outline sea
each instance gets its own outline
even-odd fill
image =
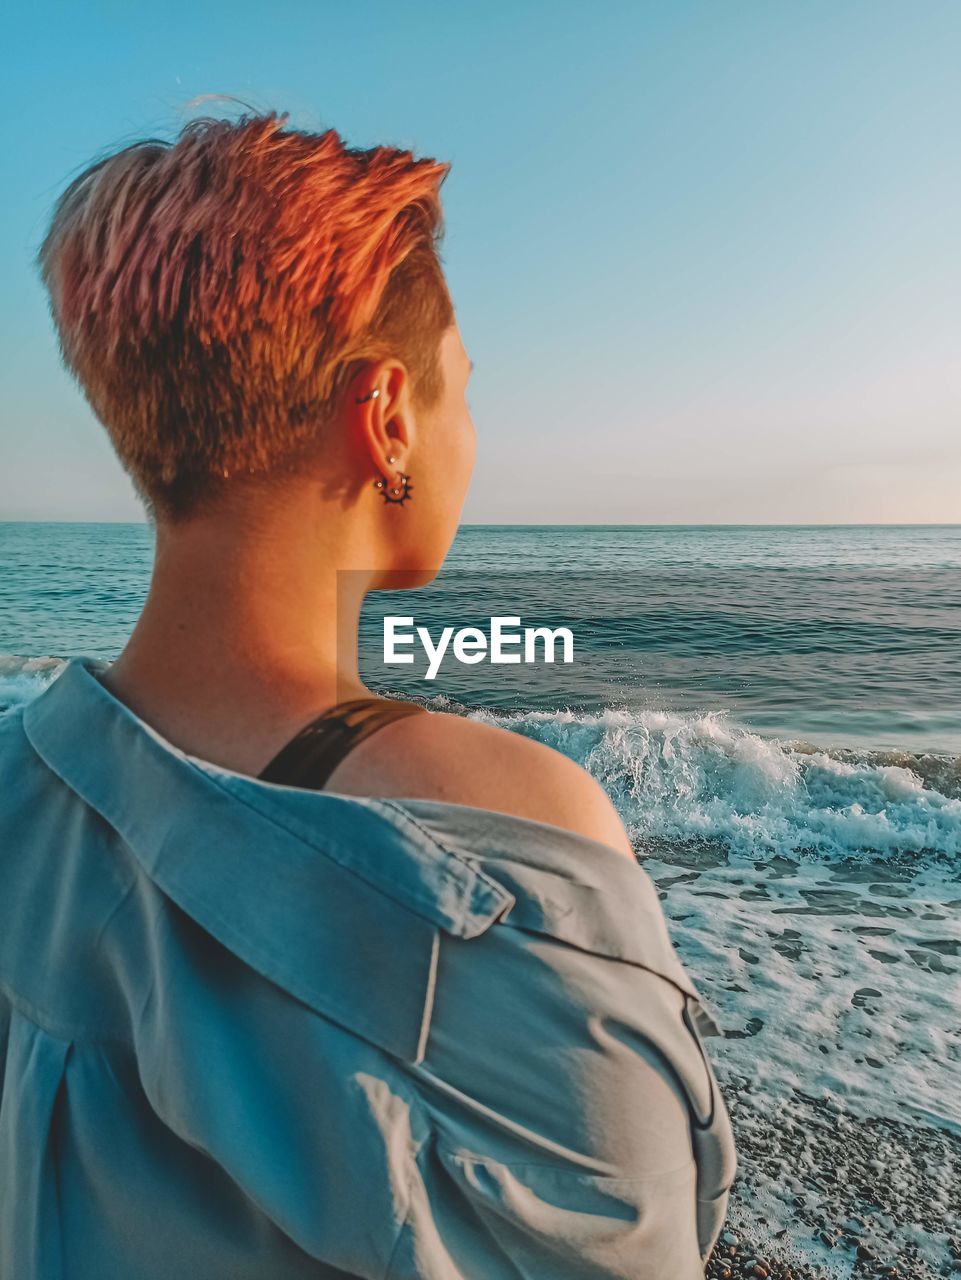
[[[587,768],[610,793],[659,892],[675,944],[723,1032],[707,1044],[735,1118],[742,1160],[731,1221],[811,1276],[859,1276],[856,1241],[913,1277],[961,1273],[961,526],[918,526],[467,526],[461,530],[440,576],[426,588],[370,596],[361,623],[361,668],[369,685],[485,720],[551,745]],[[0,712],[34,697],[75,653],[117,657],[147,596],[154,537],[149,524],[0,523]],[[433,681],[424,680],[424,664],[386,664],[381,643],[385,616],[404,616],[436,637],[446,626],[488,629],[491,616],[513,617],[524,626],[570,629],[574,656],[570,663],[444,662]]]

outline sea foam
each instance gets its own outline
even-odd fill
[[[859,758],[760,737],[720,713],[684,717],[667,711],[608,710],[595,714],[560,712],[473,713],[477,718],[499,724],[550,745],[583,765],[608,791],[637,842],[720,841],[737,853],[755,856],[773,852],[804,852],[829,858],[865,852],[952,855],[961,854],[961,800],[927,785],[922,775],[932,764],[902,754],[900,764],[880,763],[870,752]],[[937,761],[943,774],[950,774],[951,761]]]

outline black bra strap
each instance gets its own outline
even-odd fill
[[[427,710],[419,704],[398,700],[372,697],[342,702],[330,708],[304,727],[267,765],[258,776],[260,780],[311,789],[322,789],[337,766],[361,741],[394,721]]]

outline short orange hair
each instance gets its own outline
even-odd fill
[[[151,517],[186,518],[225,483],[223,475],[284,473],[317,448],[349,379],[366,360],[397,356],[409,367],[416,407],[433,408],[443,391],[438,355],[440,338],[455,317],[438,255],[443,226],[439,189],[451,166],[382,145],[368,150],[348,148],[332,128],[321,134],[284,128],[288,116],[271,113],[230,120],[192,120],[172,143],[151,139],[130,145],[89,166],[61,195],[38,257],[66,367],[75,375]]]

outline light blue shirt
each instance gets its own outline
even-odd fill
[[[730,1125],[700,1038],[714,1029],[670,944],[656,891],[643,869],[611,848],[548,825],[448,803],[350,798],[262,782],[184,754],[117,700],[96,677],[106,663],[76,656],[39,696],[0,718],[0,1280],[288,1280],[349,1275],[387,1280],[585,1280],[596,1277],[695,1280],[720,1228],[735,1167]]]

